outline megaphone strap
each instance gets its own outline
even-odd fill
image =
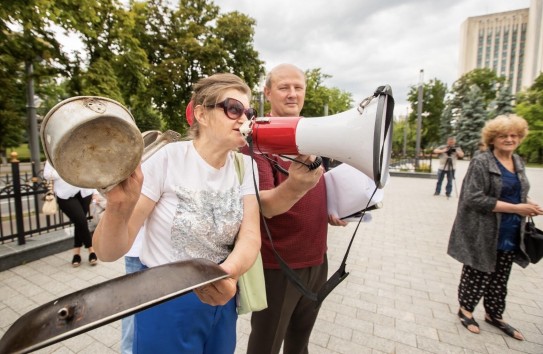
[[[326,281],[317,293],[314,292],[309,289],[300,278],[297,273],[294,272],[276,251],[272,237],[264,216],[260,216],[262,221],[273,252],[276,259],[279,264],[281,269],[298,291],[308,298],[316,302],[316,306],[317,308],[331,292],[336,287],[350,274],[345,270],[348,256],[353,242],[359,227],[362,221],[372,199],[377,190],[377,186],[368,201],[368,203],[361,213],[360,219],[351,238],[349,245],[343,258],[343,260],[337,271]],[[255,187],[256,196],[259,207],[260,214],[263,215],[261,202],[258,190],[258,185],[256,180],[254,167],[255,163],[252,164],[253,172],[253,180]],[[252,141],[248,141],[250,155],[254,162],[254,155]]]
[[[300,161],[298,161],[288,156],[284,155],[278,155],[281,157],[288,160],[305,165],[310,171],[314,170],[320,166],[322,165],[323,161],[322,157],[318,156],[317,155],[315,159],[312,163],[308,164],[304,162]],[[270,158],[267,154],[262,154],[261,156],[265,158],[270,162],[274,169],[287,176],[289,175],[289,172],[275,161]],[[251,145],[249,142],[249,146],[251,147]]]

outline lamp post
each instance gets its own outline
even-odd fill
[[[403,142],[403,146],[402,153],[404,158],[406,157],[407,153],[407,137],[408,123],[409,111],[409,107],[406,107],[406,114],[404,122]]]
[[[263,117],[264,115],[264,107],[265,101],[264,94],[265,80],[265,76],[262,75],[260,78],[259,83],[259,106],[258,115],[259,117]]]
[[[25,61],[25,69],[27,80],[27,113],[29,136],[28,134],[31,158],[32,176],[34,177],[38,176],[38,172],[41,166],[41,161],[38,134],[38,127],[36,113],[36,106],[34,90],[33,75],[33,65],[31,61]],[[40,99],[39,103],[41,103]]]
[[[415,161],[415,168],[419,167],[420,142],[421,136],[421,129],[423,97],[423,80],[424,70],[421,68],[420,73],[418,91],[417,114],[416,137]]]

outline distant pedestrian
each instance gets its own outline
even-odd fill
[[[124,256],[125,268],[126,274],[128,274],[140,271],[146,268],[139,258],[141,251],[143,238],[144,228],[141,228],[137,235],[135,240],[131,248]],[[133,352],[134,327],[135,315],[131,315],[123,318],[121,322],[121,354],[132,354]]]
[[[485,124],[482,133],[482,139],[489,149],[473,158],[463,181],[456,217],[453,225],[448,247],[448,254],[463,264],[462,274],[458,288],[459,317],[463,326],[473,333],[480,333],[479,325],[473,317],[473,311],[482,298],[485,311],[485,321],[517,340],[524,340],[524,336],[517,330],[505,322],[502,316],[506,306],[507,285],[513,262],[525,267],[529,264],[527,256],[520,247],[524,236],[525,217],[529,216],[542,215],[543,209],[528,198],[529,184],[521,158],[514,152],[528,132],[528,124],[523,118],[513,115],[496,117]]]
[[[463,158],[464,154],[460,146],[456,146],[456,139],[450,136],[447,140],[447,144],[434,149],[434,153],[439,155],[440,164],[437,175],[438,178],[434,195],[436,196],[440,195],[443,180],[446,174],[447,178],[447,182],[445,190],[447,197],[450,197],[452,190],[452,186],[455,173],[457,158]]]
[[[475,151],[473,157],[474,157],[483,152],[487,150],[487,148],[484,142],[479,142],[478,145],[478,150]]]
[[[72,267],[78,267],[81,263],[80,249],[83,245],[89,252],[88,260],[91,265],[97,264],[97,257],[94,251],[92,243],[92,237],[87,219],[93,195],[99,193],[94,189],[87,189],[73,186],[62,179],[58,173],[47,160],[45,165],[43,174],[45,179],[53,182],[54,190],[59,208],[70,220],[74,225],[74,243],[72,263]]]

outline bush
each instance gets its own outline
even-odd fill
[[[417,169],[416,168],[416,172],[424,172],[428,173],[432,171],[431,170],[430,164],[426,163],[419,163],[419,165]]]

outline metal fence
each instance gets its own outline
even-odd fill
[[[13,242],[16,240],[18,245],[25,245],[27,237],[32,237],[55,230],[64,228],[72,224],[68,218],[59,210],[56,215],[46,216],[40,213],[47,187],[41,171],[37,177],[33,177],[31,172],[22,172],[19,160],[13,159],[10,163],[11,167],[11,173],[1,176],[0,183],[0,243]]]
[[[417,159],[414,157],[392,157],[390,163],[389,167],[390,171],[405,172],[426,172],[428,173],[432,171],[432,155],[422,155]]]

